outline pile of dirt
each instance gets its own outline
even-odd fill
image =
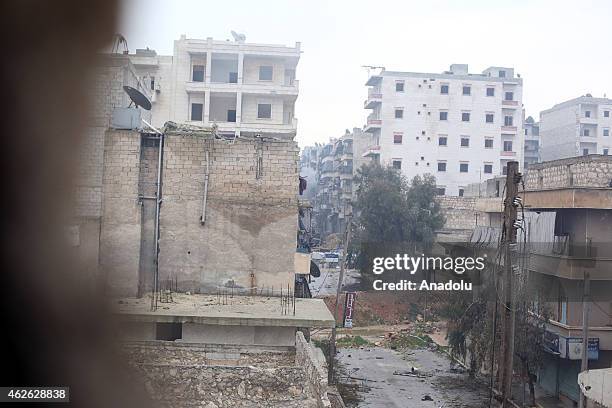
[[[359,327],[377,325],[390,325],[403,323],[414,321],[419,313],[418,299],[401,294],[401,295],[385,292],[357,292],[353,318],[353,323],[354,327]],[[330,311],[334,312],[335,296],[327,296],[323,298]],[[344,298],[342,297],[339,302],[337,316],[341,317],[344,309]]]

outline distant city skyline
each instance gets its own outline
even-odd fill
[[[612,3],[604,1],[585,1],[578,7],[571,1],[531,1],[521,0],[499,4],[481,0],[460,2],[436,0],[424,2],[306,1],[270,1],[259,3],[237,0],[230,4],[193,1],[125,0],[117,30],[126,37],[130,50],[149,47],[161,54],[172,55],[174,41],[184,34],[189,38],[232,39],[230,29],[247,35],[246,42],[292,45],[301,41],[303,53],[295,76],[300,82],[300,92],[296,106],[298,125],[297,141],[301,147],[341,136],[345,130],[363,126],[368,112],[362,108],[367,91],[364,84],[368,76],[364,65],[385,66],[387,70],[419,72],[443,72],[453,63],[469,64],[470,73],[478,73],[490,66],[514,67],[524,80],[524,102],[526,115],[538,120],[539,112],[557,103],[589,93],[597,97],[612,95],[612,53],[606,52]]]

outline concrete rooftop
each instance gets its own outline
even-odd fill
[[[157,311],[151,311],[151,295],[140,298],[130,298],[112,299],[112,310],[124,320],[147,322],[168,322],[219,325],[305,327],[334,327],[334,317],[321,299],[311,299],[295,298],[295,315],[293,315],[293,308],[290,304],[288,314],[282,314],[280,297],[252,296],[226,296],[226,304],[219,304],[219,298],[215,295],[172,293],[173,303],[158,303]]]

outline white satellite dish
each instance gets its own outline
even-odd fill
[[[235,41],[239,43],[244,43],[246,39],[246,35],[237,33],[235,31],[231,30],[231,33]]]

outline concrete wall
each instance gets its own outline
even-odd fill
[[[442,214],[447,218],[443,229],[473,229],[477,224],[477,213],[475,206],[477,198],[473,197],[462,197],[440,196],[435,198],[440,205]]]
[[[328,385],[327,378],[328,376],[326,362],[321,349],[314,347],[306,341],[302,332],[297,332],[295,341],[296,355],[296,365],[303,368],[310,389],[310,393],[317,396],[318,408],[331,407],[327,392]]]
[[[268,327],[246,326],[232,326],[210,325],[184,323],[182,327],[182,341],[187,343],[210,344],[227,344],[248,346],[252,345],[261,346],[295,346],[295,327]]]
[[[214,293],[220,285],[247,289],[258,287],[293,287],[293,262],[297,229],[297,194],[298,184],[296,142],[259,142],[238,140],[234,143],[195,136],[171,134],[166,137],[163,175],[163,204],[161,212],[160,265],[160,280],[178,280],[178,290]],[[205,225],[200,224],[204,191],[204,178],[206,166],[205,151],[209,151],[209,166],[210,174]],[[258,155],[262,158],[261,178],[256,178]]]
[[[104,152],[103,199],[103,206],[100,237],[100,266],[112,293],[120,295],[134,296],[138,293],[139,277],[139,264],[141,240],[141,207],[138,200],[139,188],[141,144],[140,133],[133,131],[107,131]]]

